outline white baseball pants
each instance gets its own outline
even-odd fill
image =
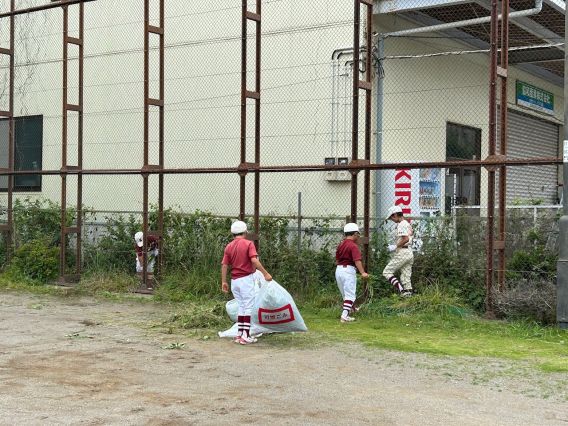
[[[147,273],[151,273],[153,272],[154,260],[158,255],[158,249],[154,249],[156,250],[150,251],[147,253],[154,255],[148,257],[147,269]],[[138,255],[136,257],[136,272],[140,274],[143,270],[143,266],[140,262]]]
[[[413,251],[409,248],[397,248],[390,262],[386,266],[383,272],[383,276],[388,280],[392,277],[397,270],[401,271],[400,280],[404,290],[412,290],[411,279],[412,267],[414,258]]]
[[[339,290],[342,296],[343,300],[355,301],[356,297],[356,286],[357,282],[356,273],[356,268],[353,266],[346,266],[338,265],[336,269],[335,275]]]
[[[254,274],[249,275],[241,278],[231,280],[231,291],[238,303],[239,308],[238,311],[238,316],[251,316],[253,305],[254,305],[255,297]]]

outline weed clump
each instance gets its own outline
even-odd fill
[[[205,305],[201,304],[193,304],[182,311],[171,315],[164,323],[167,326],[174,328],[179,328],[187,330],[212,329],[221,329],[228,328],[233,325],[225,311],[225,304],[220,302],[214,303]]]
[[[496,288],[493,292],[494,310],[498,318],[513,320],[531,320],[543,325],[552,325],[556,323],[556,287],[554,283],[548,280],[532,278],[534,279],[522,279],[509,282],[505,291],[499,292]]]

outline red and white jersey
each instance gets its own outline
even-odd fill
[[[408,236],[410,241],[404,246],[411,246],[413,241],[413,231],[411,226],[409,222],[405,220],[403,220],[395,226],[395,244],[397,244],[401,241],[404,236]]]

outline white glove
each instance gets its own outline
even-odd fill
[[[396,245],[392,244],[390,245],[388,245],[388,251],[391,252],[395,251],[396,249]]]

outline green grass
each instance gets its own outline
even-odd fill
[[[568,347],[565,343],[568,338],[567,332],[549,330],[548,336],[536,336],[519,332],[511,332],[514,325],[500,322],[488,322],[477,319],[459,319],[450,322],[421,315],[411,316],[404,315],[370,319],[361,314],[354,324],[340,324],[337,318],[322,318],[323,315],[304,311],[303,316],[310,331],[327,334],[335,339],[358,341],[367,345],[396,350],[457,356],[488,357],[511,359],[528,359],[540,364],[549,371],[568,371]]]
[[[362,310],[357,316],[357,321],[348,324],[339,322],[340,308],[333,310],[300,309],[309,330],[333,340],[357,342],[372,347],[401,351],[425,353],[458,357],[485,357],[527,361],[535,367],[547,372],[568,372],[568,332],[550,327],[544,328],[533,324],[513,323],[502,321],[488,321],[470,316],[443,317],[427,313],[404,313],[382,316],[376,316],[372,310],[366,312]]]

